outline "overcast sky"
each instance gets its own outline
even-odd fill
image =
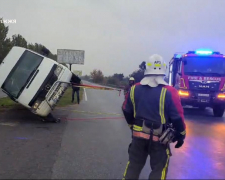
[[[82,70],[84,74],[89,74],[94,68],[102,70],[105,75],[110,75],[114,73],[123,73],[127,75],[136,70],[141,62],[147,60],[151,54],[158,53],[168,62],[175,52],[184,52],[201,48],[208,48],[225,53],[225,0],[0,0],[0,17],[7,19],[16,19],[16,24],[9,24],[9,38],[14,34],[20,34],[30,43],[40,43],[49,48],[51,52],[56,54],[58,49],[68,49],[85,50],[85,65],[73,65],[74,69]]]

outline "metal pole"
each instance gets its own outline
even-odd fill
[[[71,70],[72,64],[70,64],[70,72]]]

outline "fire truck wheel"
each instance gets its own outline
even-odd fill
[[[219,105],[215,105],[213,108],[213,112],[215,117],[222,117],[224,113],[225,108],[224,107]]]

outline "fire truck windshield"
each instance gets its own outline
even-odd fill
[[[184,74],[188,75],[192,75],[209,76],[225,76],[225,58],[221,57],[217,57],[201,56],[190,56],[192,57],[187,57],[183,60],[185,61],[184,66]]]

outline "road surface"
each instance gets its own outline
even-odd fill
[[[68,107],[55,110],[55,115],[64,119],[60,124],[48,123],[43,123],[33,115],[26,111],[21,110],[13,113],[9,112],[0,113],[0,142],[1,146],[0,151],[0,178],[3,179],[19,178],[24,179],[115,179],[121,179],[128,159],[127,147],[131,140],[130,131],[123,117],[121,110],[121,105],[123,101],[123,96],[119,96],[118,92],[114,91],[91,90],[87,88],[87,101],[82,101],[80,105],[75,104]],[[184,145],[181,149],[174,149],[172,143],[172,152],[173,156],[171,157],[168,175],[168,179],[225,179],[225,118],[214,118],[210,109],[204,111],[200,111],[196,109],[185,109],[185,115],[187,127],[187,138]],[[149,161],[147,161],[146,165],[141,174],[140,179],[147,179],[150,170]]]

